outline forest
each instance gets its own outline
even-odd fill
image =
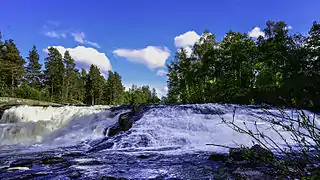
[[[257,38],[250,37],[248,33],[235,32],[230,30],[221,41],[217,41],[215,35],[209,31],[205,31],[198,42],[194,45],[191,53],[184,49],[179,49],[173,60],[167,64],[168,72],[168,96],[162,98],[162,103],[223,103],[246,104],[268,104],[273,106],[303,108],[320,111],[320,26],[319,22],[313,22],[309,32],[304,34],[298,33],[291,33],[286,23],[282,21],[276,22],[269,20],[263,30],[264,35]],[[52,47],[48,49],[48,53],[43,65],[39,63],[40,58],[36,46],[32,47],[27,58],[22,57],[13,39],[2,40],[0,33],[0,96],[15,97],[48,101],[69,104],[135,104],[160,103],[156,90],[146,86],[138,87],[134,85],[126,92],[122,82],[121,77],[117,72],[109,71],[108,76],[104,77],[97,66],[91,65],[88,72],[84,69],[79,70],[68,51],[61,55],[57,49]]]
[[[106,79],[97,66],[91,65],[88,72],[84,69],[79,70],[76,66],[75,61],[67,50],[62,56],[58,50],[52,47],[48,48],[48,54],[44,61],[44,65],[39,63],[40,58],[35,44],[30,51],[26,59],[20,55],[20,52],[13,39],[2,41],[2,37],[0,32],[0,97],[14,97],[39,100],[59,103],[64,104],[114,105],[119,104],[137,104],[156,103],[160,101],[156,94],[156,90],[146,86],[138,87],[134,85],[126,92],[122,83],[120,75],[116,72],[109,71]]]
[[[219,43],[214,34],[207,31],[204,32],[200,40],[193,46],[191,55],[184,49],[180,49],[177,53],[174,59],[168,66],[168,94],[167,101],[171,103],[207,103],[211,102],[220,103],[249,104],[267,104],[280,107],[291,107],[308,109],[320,111],[320,24],[314,21],[309,32],[304,34],[296,33],[291,33],[288,25],[282,21],[276,22],[272,21],[268,21],[263,31],[264,35],[257,38],[252,38],[246,33],[235,32],[230,30]]]

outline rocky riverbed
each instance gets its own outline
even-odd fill
[[[98,106],[94,107],[76,107],[72,106],[58,107],[37,107],[23,106],[11,108],[5,111],[0,122],[0,179],[153,179],[273,179],[278,176],[278,171],[270,163],[275,157],[274,153],[254,144],[254,140],[245,134],[237,133],[223,123],[221,119],[233,119],[239,126],[245,124],[253,129],[256,125],[281,145],[284,140],[267,129],[271,126],[258,117],[268,117],[261,108],[248,106],[209,104],[201,105],[162,105],[107,107]],[[290,137],[289,132],[281,131],[283,137]],[[239,144],[252,148],[250,149],[239,149]],[[274,113],[280,113],[275,109],[268,109]],[[234,118],[234,108],[238,110]],[[292,110],[285,110],[293,115]]]

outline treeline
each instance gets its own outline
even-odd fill
[[[138,104],[157,103],[160,101],[157,96],[155,89],[151,89],[147,86],[138,87],[134,86],[127,92],[122,83],[120,75],[116,72],[109,71],[107,80],[102,74],[97,66],[91,65],[88,74],[84,68],[80,70],[76,68],[76,63],[67,50],[62,56],[59,51],[53,47],[48,48],[48,54],[44,61],[44,67],[39,62],[40,58],[35,45],[29,52],[28,57],[24,58],[20,55],[20,52],[12,39],[3,41],[0,32],[0,97],[14,97],[39,100],[68,104],[106,104],[110,105],[121,104]]]
[[[311,29],[307,35],[289,33],[289,27],[282,21],[278,22],[268,21],[263,31],[266,36],[253,39],[246,33],[229,31],[225,36],[221,42],[216,41],[215,35],[209,32],[204,32],[200,40],[193,47],[190,57],[184,49],[179,50],[176,55],[174,60],[168,65],[168,97],[167,101],[171,103],[205,103],[209,102],[247,104],[259,104],[266,103],[272,105],[291,107],[314,109],[319,110],[320,106],[320,24],[316,22],[313,23]]]

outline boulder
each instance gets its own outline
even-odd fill
[[[270,163],[274,160],[274,156],[272,152],[262,147],[261,146],[256,144],[257,145],[252,146],[250,149],[250,154],[254,161],[255,162],[264,164],[268,164]]]
[[[252,163],[266,164],[270,163],[273,159],[274,158],[273,153],[268,150],[264,148],[259,145],[255,145],[250,148],[250,149],[246,147],[236,148],[234,148],[230,149],[229,154],[229,155],[233,160],[234,161],[249,161]]]
[[[128,180],[125,178],[120,178],[109,176],[104,176],[100,179],[105,180]]]
[[[216,161],[223,161],[223,162],[227,160],[227,156],[224,154],[213,153],[209,156],[209,160]]]
[[[229,151],[229,157],[230,157],[235,161],[240,161],[247,160],[246,155],[248,154],[249,150],[248,148],[231,148]]]
[[[132,107],[130,112],[121,114],[119,117],[117,124],[116,124],[112,127],[109,129],[108,136],[111,137],[117,134],[122,131],[126,131],[130,129],[135,121],[138,121],[149,108],[148,106],[141,105],[137,105]]]

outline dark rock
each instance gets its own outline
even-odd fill
[[[109,130],[108,136],[112,137],[122,131],[126,131],[130,129],[135,121],[138,121],[143,115],[146,111],[150,109],[150,107],[145,105],[136,105],[131,107],[131,112],[121,114],[118,120],[117,124],[116,124],[112,127]]]
[[[43,164],[52,165],[64,162],[67,161],[63,158],[59,157],[47,157],[45,158],[40,160],[40,163]]]
[[[246,153],[250,150],[247,148],[231,148],[229,152],[229,155],[233,160],[237,161],[241,161],[246,160]]]
[[[213,153],[209,156],[209,160],[216,161],[226,161],[227,160],[227,156],[224,154]]]
[[[271,180],[275,178],[269,175],[268,175],[256,170],[248,169],[237,168],[236,170],[232,172],[233,177],[236,179],[240,179],[257,180]]]
[[[48,179],[46,178],[38,178],[42,176],[46,176],[49,174],[45,172],[38,172],[36,173],[32,173],[18,176],[20,177],[18,178],[13,178],[16,179],[22,179],[20,180],[27,179]]]
[[[92,152],[96,152],[104,149],[108,149],[112,147],[114,144],[113,142],[105,142],[107,143],[102,143],[97,146],[94,147],[87,151],[88,153]]]
[[[69,177],[72,178],[77,178],[81,177],[81,176],[80,172],[76,171],[72,171]]]
[[[72,153],[67,153],[62,155],[62,157],[75,157],[84,156],[86,155],[80,152],[70,152]]]
[[[19,159],[21,160],[17,160],[11,163],[10,166],[11,167],[26,167],[30,168],[32,167],[35,160],[33,159]]]
[[[140,155],[138,156],[137,157],[137,158],[144,159],[146,159],[150,157],[146,155]]]
[[[104,176],[100,179],[103,180],[129,180],[125,178],[120,178],[109,176]]]
[[[250,148],[250,154],[253,159],[251,160],[255,160],[253,162],[261,163],[266,164],[267,164],[273,161],[274,157],[273,153],[270,151],[261,147],[260,145],[255,145]]]
[[[270,155],[270,153],[273,154],[271,152],[266,149],[263,148],[259,145],[257,144],[253,146],[250,148],[251,151],[256,153],[260,155]]]
[[[255,145],[250,148],[250,149],[246,147],[238,148],[234,148],[230,149],[229,154],[229,155],[233,160],[234,161],[249,161],[252,163],[259,163],[266,164],[270,163],[273,159],[273,153],[263,148],[259,145]]]

